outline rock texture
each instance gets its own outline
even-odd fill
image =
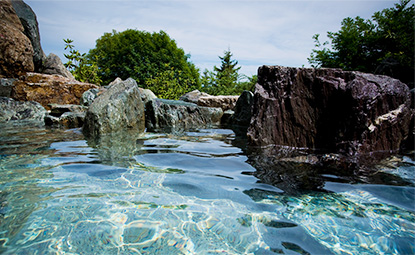
[[[165,131],[170,132],[188,130],[220,124],[220,122],[223,112],[221,108],[216,108],[202,107],[192,103],[180,101],[160,99],[155,99],[148,102],[146,106],[146,126],[149,131]]]
[[[24,29],[24,33],[30,41],[32,45],[33,51],[33,55],[34,71],[39,72],[43,69],[43,62],[46,57],[41,47],[39,30],[36,16],[32,9],[25,3],[21,0],[12,0],[11,2],[14,9],[22,24]]]
[[[234,113],[231,118],[230,121],[232,125],[246,126],[247,127],[249,126],[252,114],[252,110],[253,100],[254,96],[252,92],[248,91],[243,91],[243,92],[237,101],[234,109]]]
[[[51,109],[49,114],[45,118],[45,125],[50,126],[57,126],[69,128],[77,128],[83,126],[87,107],[79,105],[66,105],[50,104],[49,106]]]
[[[119,82],[113,85],[99,96],[90,106],[86,114],[83,132],[86,137],[93,138],[98,138],[102,135],[127,129],[135,130],[137,132],[143,132],[145,128],[145,119],[144,106],[137,84],[133,79],[130,78],[122,82]]]
[[[14,82],[16,81],[16,79],[10,78],[0,78],[0,97],[11,97],[11,94]]]
[[[33,58],[34,54],[32,45],[28,37],[24,33],[24,29],[10,1],[6,0],[2,0],[0,3],[0,78],[3,77],[9,78],[18,77],[28,72],[34,71],[34,65]]]
[[[348,72],[335,69],[313,69],[291,68],[276,66],[264,66],[259,68],[258,77],[254,99],[253,114],[248,133],[249,144],[254,147],[266,148],[267,153],[276,155],[281,152],[294,151],[301,149],[316,151],[324,153],[336,153],[347,156],[370,155],[375,152],[386,153],[398,151],[402,142],[408,137],[410,120],[414,111],[410,106],[411,101],[408,87],[399,81],[390,77],[356,72]]]
[[[198,99],[197,103],[199,106],[214,107],[218,107],[222,108],[223,111],[229,110],[233,110],[235,106],[237,99],[238,101],[239,96],[203,96]]]
[[[50,75],[56,74],[71,79],[75,79],[71,72],[66,69],[60,58],[56,55],[52,53],[50,53],[45,60],[42,67],[42,73],[47,74],[52,74]]]
[[[95,84],[83,83],[57,75],[52,75],[33,73],[27,73],[14,83],[14,86],[12,90],[12,98],[19,101],[36,101],[43,105],[47,109],[51,109],[48,105],[53,103],[58,104],[79,104],[82,94],[86,91],[93,88],[98,88]]]
[[[195,90],[190,92],[189,92],[180,97],[179,100],[192,103],[197,104],[200,97],[203,97],[212,96],[206,93],[202,92],[198,91],[200,90]]]
[[[18,120],[25,120],[42,121],[47,113],[44,107],[42,107],[39,103],[35,102],[19,102],[12,99],[4,97],[0,97],[0,122]]]

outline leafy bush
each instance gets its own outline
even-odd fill
[[[68,61],[64,64],[67,69],[72,73],[75,79],[82,82],[86,82],[95,84],[99,85],[101,83],[101,79],[98,76],[98,67],[95,62],[86,59],[86,53],[81,54],[78,50],[75,50],[75,46],[72,44],[74,40],[68,39],[63,39],[65,43],[65,50],[69,50],[69,54],[64,54]]]
[[[167,98],[176,98],[174,91],[184,91],[194,89],[199,89],[200,85],[198,70],[193,63],[189,62],[189,56],[184,53],[183,49],[177,47],[176,42],[168,36],[165,32],[153,33],[129,29],[122,32],[105,33],[102,37],[97,40],[95,48],[90,50],[87,56],[89,60],[95,61],[98,67],[98,73],[104,84],[108,84],[116,78],[126,79],[130,77],[136,80],[141,87],[153,89],[157,96]],[[156,88],[160,86],[164,88]]]
[[[414,61],[415,57],[414,48],[414,13],[415,9],[414,4],[410,5],[410,0],[402,0],[392,8],[388,8],[374,14],[371,19],[366,20],[360,17],[343,19],[341,29],[337,32],[327,32],[328,37],[332,43],[327,42],[321,43],[318,34],[312,36],[316,43],[308,61],[315,67],[338,67],[347,70],[356,70],[388,75],[398,79],[413,87],[414,79]],[[326,46],[331,44],[331,49]]]

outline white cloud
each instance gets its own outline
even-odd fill
[[[337,31],[343,18],[359,16],[367,19],[375,12],[394,5],[394,1],[298,1],[258,0],[254,1],[182,0],[137,1],[129,0],[114,1],[106,0],[69,1],[43,0],[25,0],[36,12],[39,21],[43,49],[47,53],[54,52],[63,58],[63,38],[72,38],[75,42],[75,46],[82,52],[86,52],[95,46],[95,40],[105,33],[113,30],[122,31],[128,28],[150,31],[166,31],[186,52],[191,54],[191,60],[202,70],[221,64],[218,56],[230,47],[234,57],[242,67],[241,72],[250,75],[255,74],[258,67],[264,64],[274,64],[290,66],[307,65],[307,59],[314,45],[311,35],[318,33],[325,35],[327,31]]]

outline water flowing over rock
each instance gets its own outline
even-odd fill
[[[10,1],[4,0],[0,2],[0,73],[0,77],[4,77],[9,78],[18,77],[28,72],[34,72],[34,67],[33,58],[34,54],[32,45],[30,40],[24,33],[24,29]]]
[[[50,109],[48,105],[53,103],[58,104],[79,104],[82,94],[86,91],[93,88],[99,88],[96,85],[88,83],[83,83],[57,75],[52,75],[33,73],[28,73],[25,75],[20,77],[20,79],[15,82],[12,91],[12,98],[19,101],[35,101],[41,103],[46,109]]]
[[[86,114],[83,132],[86,137],[98,138],[103,134],[120,131],[127,129],[134,130],[139,133],[144,131],[145,125],[145,119],[144,106],[136,81],[131,78],[124,81],[116,83],[110,87],[97,98],[93,102],[90,106]]]
[[[52,53],[50,53],[45,60],[42,69],[42,73],[47,74],[57,74],[70,79],[75,79],[71,72],[66,69],[60,58],[56,55]]]
[[[218,107],[222,108],[223,111],[229,110],[233,110],[235,106],[237,99],[238,101],[239,96],[225,96],[219,95],[221,96],[203,96],[198,99],[197,103],[199,106],[214,107]]]
[[[30,101],[26,102],[22,102],[16,101],[10,98],[0,97],[0,122],[18,120],[25,120],[42,121],[47,113],[44,107],[42,107],[39,103]]]
[[[14,9],[22,24],[24,29],[24,33],[29,39],[32,45],[33,49],[33,53],[34,71],[39,73],[43,68],[43,62],[46,57],[41,47],[39,30],[36,16],[30,6],[29,6],[21,0],[12,0],[11,2]]]
[[[342,71],[338,69],[317,69],[291,68],[276,66],[261,66],[258,72],[258,81],[255,92],[252,121],[248,131],[249,144],[253,147],[261,148],[262,153],[273,155],[283,155],[297,153],[302,150],[324,153],[335,153],[349,157],[356,157],[360,155],[388,154],[399,150],[402,143],[408,136],[410,121],[414,110],[410,108],[411,101],[408,87],[399,81],[390,77],[363,73]]]
[[[160,99],[155,99],[148,102],[146,106],[146,126],[149,131],[165,131],[169,132],[176,131],[188,130],[206,127],[219,124],[224,111],[220,108],[202,107],[192,103],[180,101]]]

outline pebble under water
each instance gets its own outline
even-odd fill
[[[178,134],[146,133],[139,135],[114,135],[103,138],[100,142],[86,141],[79,129],[66,130],[50,129],[32,123],[20,124],[7,123],[0,126],[0,253],[5,254],[295,254],[415,254],[415,163],[411,155],[398,155],[361,179],[342,176],[332,173],[317,173],[320,189],[291,191],[283,185],[271,185],[257,177],[256,170],[249,162],[243,143],[232,130],[216,128]],[[286,177],[279,173],[281,181]]]

